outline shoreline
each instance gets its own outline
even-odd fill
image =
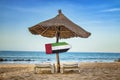
[[[108,63],[104,62],[85,62],[87,63],[81,62],[83,63],[79,63],[80,68],[80,72],[79,73],[75,71],[76,72],[67,72],[63,74],[62,73],[58,73],[50,74],[52,73],[44,74],[34,74],[34,66],[36,65],[32,64],[0,64],[0,80],[119,80],[120,78],[120,62],[112,62]]]
[[[3,65],[9,65],[7,64],[12,65],[33,65],[45,63],[55,64],[56,65],[58,63],[54,62],[20,62],[22,63],[18,62],[19,63],[15,62],[10,62],[6,63],[2,62],[4,63],[0,62],[0,66]],[[110,61],[106,62],[100,61],[102,62],[98,61],[100,62],[96,61],[92,62],[94,61],[88,62],[79,62],[75,61],[77,62],[73,61],[60,61],[60,65],[64,64],[65,63],[77,63],[78,65],[83,64],[92,63],[90,64],[95,63],[120,63],[120,61],[111,61],[113,62]]]
[[[41,61],[43,62],[39,61],[0,61],[0,64],[33,64],[46,63],[52,63],[52,64],[57,62],[55,61]],[[103,61],[105,60],[101,61],[95,61],[97,60],[93,61],[89,60],[83,61],[73,61],[75,60],[71,61],[72,60],[64,61],[60,61],[60,63],[64,63],[68,62],[68,63],[72,62],[79,63],[109,63],[120,62],[120,58],[112,60],[107,60]]]

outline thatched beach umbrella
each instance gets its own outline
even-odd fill
[[[91,33],[88,32],[76,24],[74,23],[65,16],[64,17],[64,13],[63,15],[60,9],[58,12],[59,14],[55,17],[51,19],[41,22],[40,23],[35,25],[35,26],[30,27],[29,30],[32,34],[39,35],[50,38],[56,37],[56,43],[60,42],[59,41],[59,39],[63,39],[75,37],[87,38],[89,37]],[[57,72],[61,71],[60,70],[60,66],[59,55],[60,54],[56,53],[57,65]]]

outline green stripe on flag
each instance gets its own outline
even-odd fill
[[[66,42],[60,42],[58,43],[52,43],[53,48],[55,46],[57,46],[68,45]]]

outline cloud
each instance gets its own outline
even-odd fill
[[[103,12],[116,12],[120,11],[120,8],[109,8],[111,9],[107,9],[100,11]]]

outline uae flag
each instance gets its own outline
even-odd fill
[[[68,43],[64,42],[58,42],[60,43],[55,43],[45,44],[46,52],[46,54],[59,53],[65,52],[69,50],[71,47]]]

